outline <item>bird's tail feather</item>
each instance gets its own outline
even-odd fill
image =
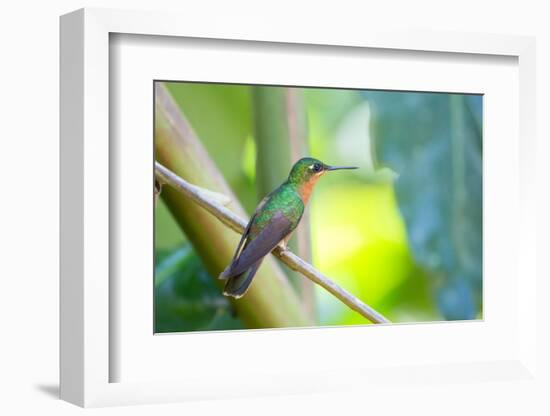
[[[224,295],[233,297],[238,299],[244,295],[248,289],[251,283],[253,278],[262,262],[263,258],[261,258],[248,269],[242,273],[238,275],[228,278],[224,288]]]

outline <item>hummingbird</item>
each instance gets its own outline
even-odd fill
[[[300,221],[313,189],[319,178],[328,171],[347,169],[357,169],[357,167],[347,166],[331,166],[311,157],[306,157],[299,160],[293,165],[287,180],[264,198],[258,205],[242,235],[231,262],[224,271],[220,274],[219,278],[226,281],[224,289],[224,295],[236,298],[242,297],[248,289],[265,256],[281,243],[284,250],[286,250],[288,240]]]

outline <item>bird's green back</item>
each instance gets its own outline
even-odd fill
[[[304,210],[304,205],[298,193],[295,185],[287,181],[280,186],[268,196],[266,201],[257,213],[251,226],[250,235],[253,238],[260,233],[263,228],[268,224],[270,220],[278,210],[291,222],[291,228],[290,232],[296,228],[300,220]]]

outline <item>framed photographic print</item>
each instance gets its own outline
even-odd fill
[[[166,180],[169,185],[155,212],[155,332],[165,333],[206,330],[382,323],[391,322],[376,310],[383,310],[394,323],[429,320],[465,320],[482,318],[482,94],[409,92],[208,83],[155,81],[155,148],[157,169],[179,169],[188,181],[230,194],[234,206],[238,200],[248,201],[248,212],[254,213],[240,250],[234,255],[237,242],[223,243],[236,237],[230,228],[187,196],[159,172],[159,181]],[[304,274],[320,286],[289,271],[283,277],[273,264],[263,265],[264,258],[284,238],[309,262],[314,254],[320,269],[334,276],[335,280]],[[402,178],[389,168],[375,169],[378,157],[390,162]],[[330,175],[330,180],[317,183],[323,175],[338,170],[356,170],[348,174]],[[329,165],[308,155],[324,159],[341,159],[340,166]],[[226,184],[217,179],[224,176],[240,194],[233,195]],[[283,256],[293,271],[300,267]],[[355,288],[355,294],[348,293],[340,284]],[[223,282],[223,290],[215,284],[218,274]],[[310,210],[306,209],[311,198],[315,202]],[[366,299],[374,308],[366,306],[360,299]]]
[[[61,397],[82,407],[349,389],[381,390],[389,383],[397,389],[419,383],[524,381],[534,379],[535,325],[524,317],[535,315],[534,222],[526,213],[533,200],[528,182],[533,170],[534,42],[531,38],[469,34],[366,31],[329,36],[320,28],[307,33],[254,24],[237,33],[230,25],[202,26],[189,18],[170,14],[87,9],[61,17],[61,245]]]

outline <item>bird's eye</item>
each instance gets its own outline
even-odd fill
[[[317,172],[321,171],[321,167],[322,168],[320,164],[319,163],[315,163],[313,166],[313,170],[316,172]]]

